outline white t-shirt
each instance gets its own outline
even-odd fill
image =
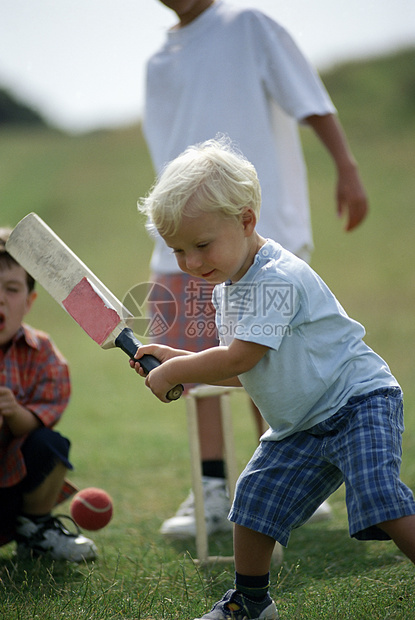
[[[363,342],[365,331],[362,325],[350,319],[333,294],[317,274],[304,262],[269,239],[257,254],[253,264],[241,280],[233,284],[222,284],[215,287],[213,294],[217,326],[221,345],[229,345],[234,338],[267,346],[270,350],[251,370],[239,376],[241,382],[271,428],[262,439],[278,440],[319,423],[332,416],[352,397],[362,395],[383,387],[399,385],[385,362]]]
[[[323,115],[336,111],[320,79],[284,28],[258,10],[236,8],[218,0],[186,27],[168,31],[165,45],[148,61],[144,131],[156,171],[160,173],[165,164],[176,157],[189,146],[215,137],[220,133],[228,135],[243,154],[256,167],[262,190],[262,205],[258,232],[277,241],[294,253],[303,248],[313,250],[306,174],[297,122],[312,114]],[[178,272],[175,259],[162,240],[158,238],[152,260],[152,269],[159,273]]]

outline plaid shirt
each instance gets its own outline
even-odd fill
[[[13,392],[19,404],[32,412],[45,427],[53,427],[61,417],[68,403],[70,394],[70,380],[68,366],[64,358],[51,341],[48,335],[27,325],[23,325],[18,331],[6,351],[0,350],[0,385],[10,388]],[[25,464],[21,451],[21,447],[27,436],[14,437],[4,422],[0,429],[0,487],[8,487],[13,486],[20,482],[26,474]],[[3,421],[0,415],[0,423]]]

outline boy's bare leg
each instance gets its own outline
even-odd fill
[[[378,524],[378,527],[387,533],[392,539],[400,550],[415,564],[415,515],[410,515],[401,518],[384,522]]]
[[[259,576],[267,574],[270,570],[271,560],[273,551],[275,544],[275,539],[250,529],[235,524],[234,529],[234,545],[235,567],[236,571],[242,575]]]
[[[42,516],[51,512],[55,505],[62,487],[67,470],[64,464],[59,460],[54,469],[36,489],[29,493],[23,495],[23,512],[28,515],[37,516]]]

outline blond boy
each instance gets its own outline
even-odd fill
[[[384,360],[364,343],[364,328],[348,316],[327,286],[306,263],[256,231],[261,201],[260,187],[254,166],[224,141],[211,141],[189,148],[166,167],[155,186],[140,207],[176,257],[180,270],[216,284],[213,295],[220,346],[196,353],[154,345],[142,346],[131,364],[142,375],[138,359],[147,352],[157,356],[163,363],[149,374],[145,382],[159,399],[166,403],[165,394],[178,383],[189,382],[244,386],[270,427],[239,480],[229,518],[234,523],[235,585],[203,618],[207,620],[277,619],[279,614],[268,592],[270,562],[275,540],[287,546],[291,530],[302,525],[341,484],[345,483],[350,535],[358,539],[391,539],[415,563],[415,502],[411,491],[399,478],[403,424],[402,396],[400,388]]]

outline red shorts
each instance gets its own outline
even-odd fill
[[[170,274],[153,274],[150,281],[163,286],[155,287],[152,293],[152,302],[157,301],[163,303],[163,325],[170,326],[159,336],[151,336],[151,343],[163,344],[176,348],[197,352],[219,345],[215,321],[215,310],[211,301],[213,286],[198,278],[194,278],[184,273]],[[196,384],[185,384],[185,393],[191,388]],[[152,308],[153,314],[157,305],[153,303]],[[170,303],[173,296],[176,304]]]
[[[196,352],[219,345],[215,321],[215,311],[211,301],[213,286],[198,278],[194,278],[183,273],[175,274],[153,274],[151,281],[163,286],[157,287],[157,302],[170,301],[173,296],[177,305],[167,303],[164,307],[163,316],[165,323],[170,327],[159,336],[154,336],[150,339],[153,343],[164,344],[177,348]],[[153,292],[153,302],[155,301]]]

